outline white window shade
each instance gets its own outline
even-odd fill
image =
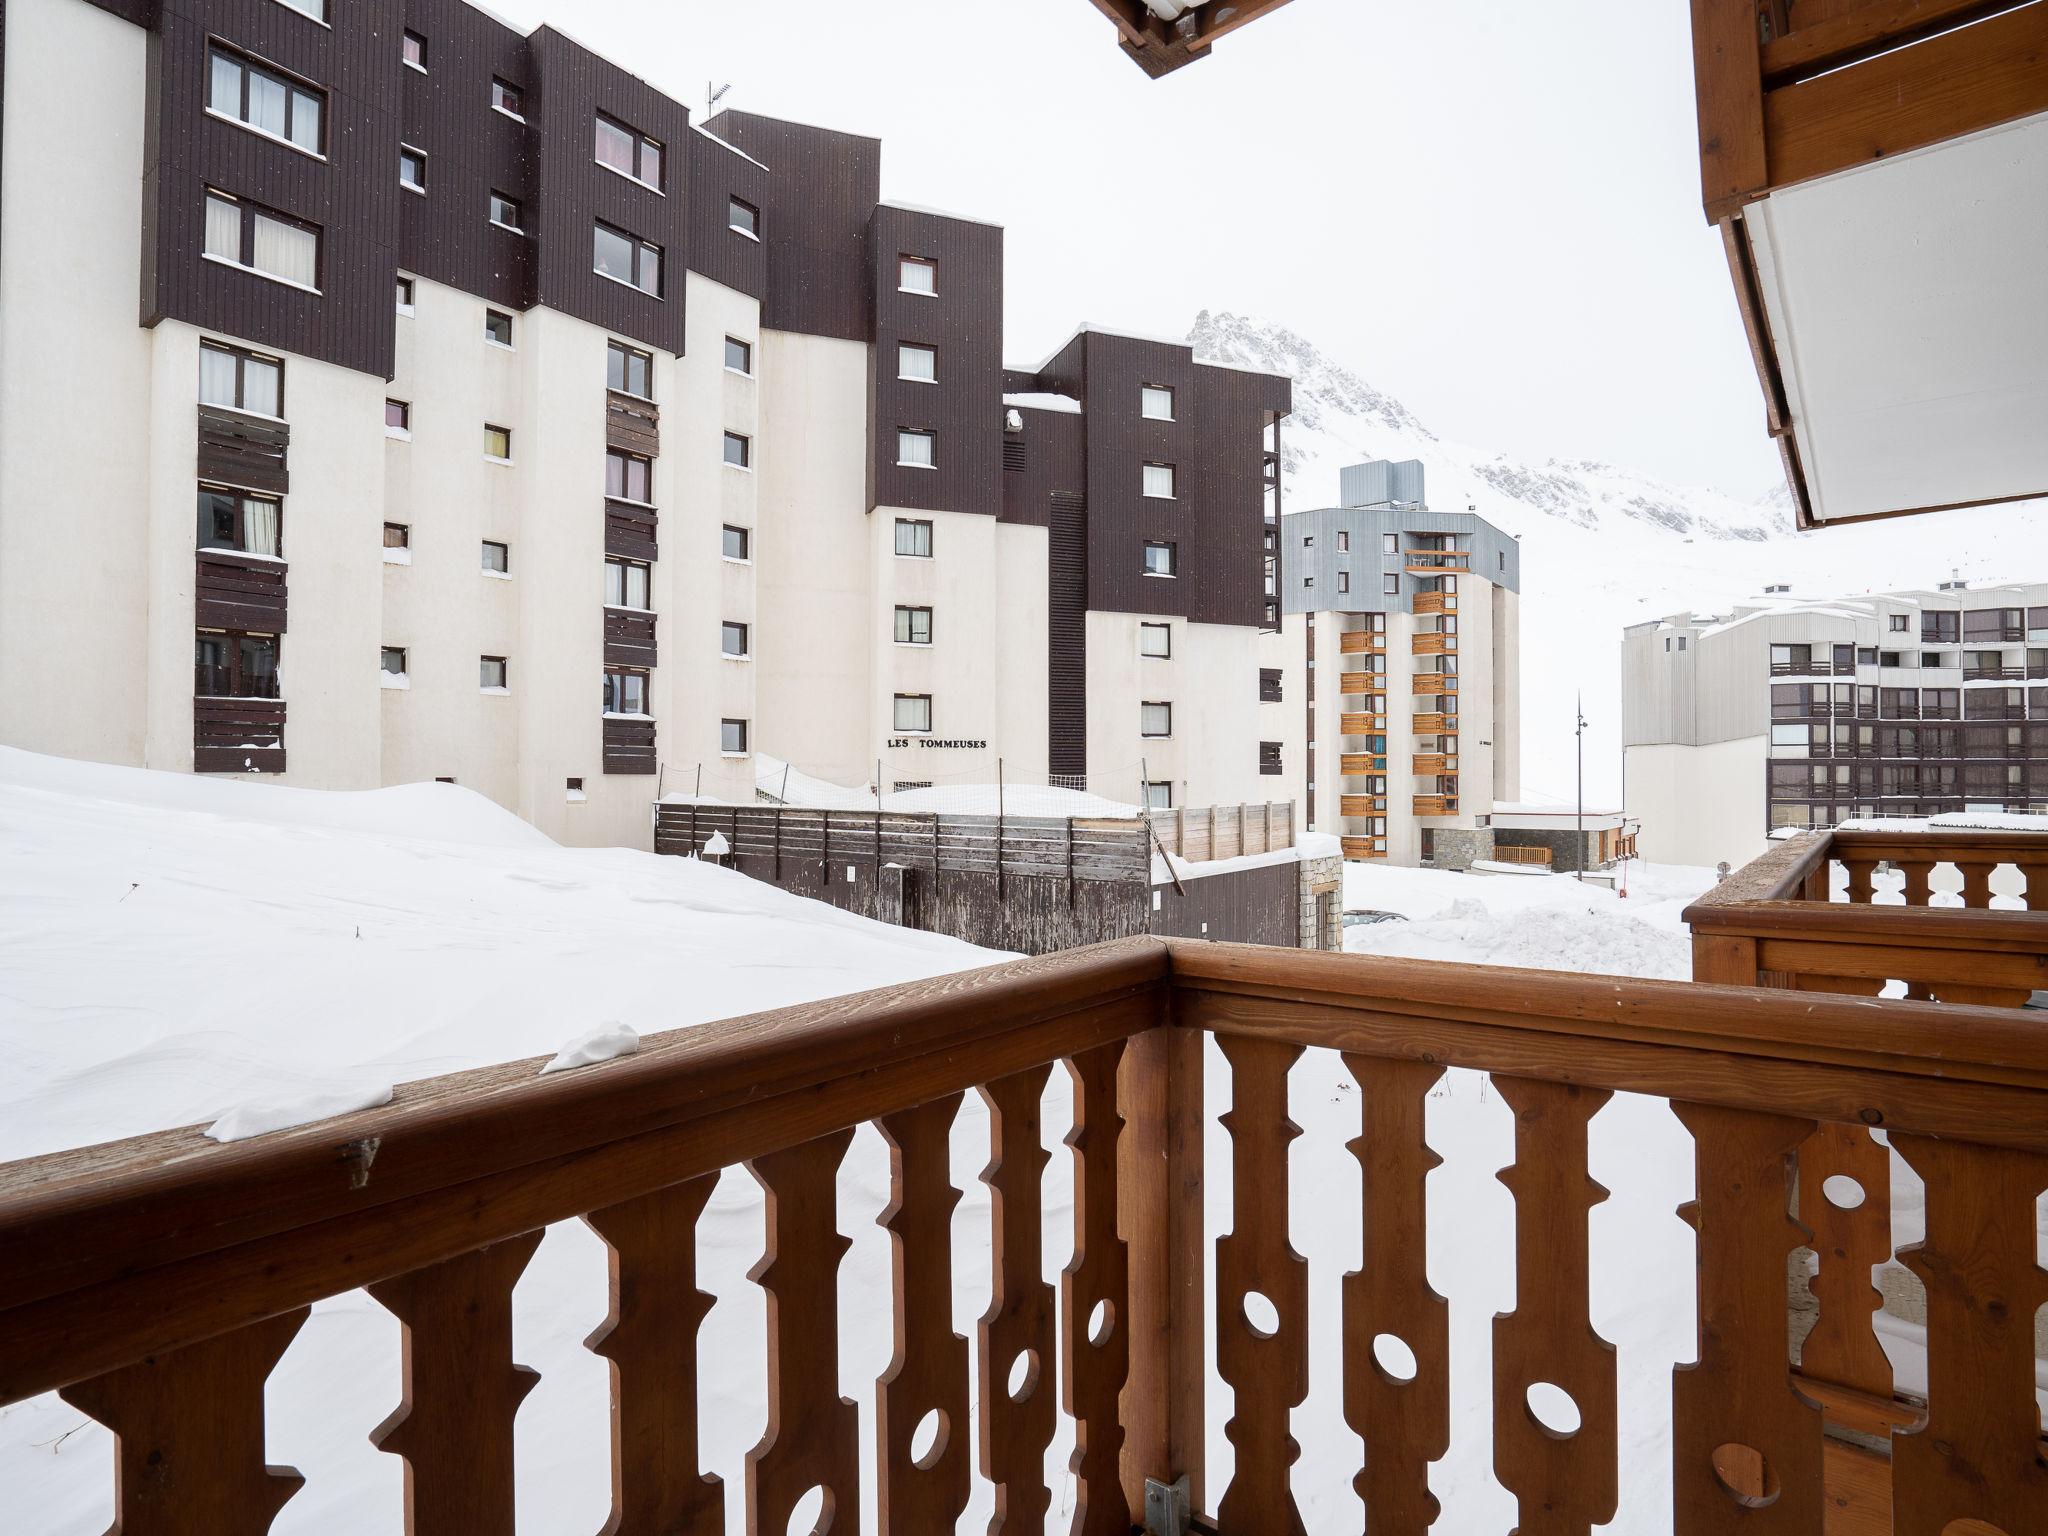
[[[1171,734],[1171,705],[1167,703],[1143,703],[1141,707],[1141,734],[1147,737],[1165,737]]]
[[[237,405],[236,390],[236,359],[232,354],[210,347],[203,347],[200,352],[199,398],[202,403],[232,408]]]
[[[263,272],[309,288],[316,286],[317,270],[317,239],[312,232],[258,213],[254,217],[254,267]]]
[[[206,202],[205,253],[240,263],[241,209],[236,203],[210,194]]]
[[[910,344],[899,344],[899,377],[905,380],[928,382],[936,382],[936,352],[932,347]]]
[[[1174,420],[1174,391],[1169,388],[1154,386],[1143,386],[1141,392],[1141,413],[1147,419]]]
[[[924,733],[931,731],[931,701],[930,697],[897,695],[894,699],[894,728],[899,731]]]
[[[1175,494],[1175,474],[1173,465],[1149,464],[1143,465],[1143,493],[1149,497],[1171,499]]]
[[[898,462],[902,465],[916,467],[933,467],[935,463],[935,436],[928,431],[899,430]]]
[[[904,291],[929,295],[936,293],[936,266],[931,262],[905,257],[899,261],[899,288]]]

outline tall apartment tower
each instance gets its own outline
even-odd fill
[[[1283,666],[1266,684],[1288,704],[1281,753],[1298,764],[1310,827],[1341,835],[1346,858],[1456,868],[1491,855],[1491,808],[1519,799],[1519,544],[1476,514],[1429,511],[1420,461],[1374,461],[1342,470],[1339,507],[1287,513],[1280,518],[1279,555],[1272,579],[1280,612]]]
[[[1953,582],[1938,589],[1805,602],[1780,591],[1719,617],[1684,613],[1626,628],[1623,643],[1623,713],[1628,811],[1642,822],[1638,848],[1648,860],[1692,864],[1741,863],[1763,850],[1773,829],[1821,827],[1873,816],[1919,817],[1967,810],[2026,811],[2048,807],[2048,583],[1972,588]]]
[[[459,0],[3,0],[0,37],[0,742],[85,758],[347,789],[444,777],[483,791],[565,842],[646,845],[659,792],[752,798],[757,750],[851,785],[1062,772],[1135,800],[1145,763],[1161,797],[1256,799],[1261,522],[1289,381],[1194,363],[1187,348],[1085,331],[1039,370],[1004,369],[1002,228],[881,201],[878,140],[732,111],[697,126],[686,107],[550,27],[525,35]]]

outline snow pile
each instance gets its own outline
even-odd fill
[[[1854,819],[1842,822],[1841,829],[1892,832],[1919,832],[1948,828],[2043,833],[2048,833],[2048,816],[1991,811],[1965,811],[1940,814],[1925,818],[1881,817]]]
[[[388,1104],[393,1097],[394,1085],[388,1082],[337,1082],[294,1093],[273,1094],[236,1104],[205,1130],[207,1138],[224,1144]]]
[[[1685,980],[1691,977],[1691,941],[1683,935],[1623,913],[1599,914],[1590,903],[1580,907],[1556,906],[1509,913],[1496,912],[1481,897],[1460,898],[1432,917],[1400,924],[1373,924],[1348,933],[1345,947],[1352,951],[1591,974],[1614,974]]]
[[[622,1023],[612,1021],[575,1039],[565,1046],[541,1068],[542,1075],[594,1064],[637,1052],[640,1044],[639,1032]]]

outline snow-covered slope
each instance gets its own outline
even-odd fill
[[[1819,598],[1925,587],[1954,574],[1968,580],[2048,579],[2048,503],[1965,510],[1797,533],[1782,485],[1748,503],[1707,488],[1673,485],[1632,469],[1571,458],[1531,463],[1441,437],[1396,398],[1283,325],[1223,312],[1202,311],[1189,337],[1199,358],[1288,373],[1295,379],[1294,412],[1282,431],[1285,505],[1296,510],[1336,504],[1340,468],[1369,458],[1420,459],[1426,464],[1429,502],[1436,511],[1475,511],[1522,541],[1523,788],[1561,800],[1574,795],[1574,702],[1582,694],[1589,723],[1584,754],[1588,796],[1608,800],[1621,795],[1619,653],[1623,626],[1679,611],[1718,612],[1759,595],[1766,584],[1791,583],[1794,597]]]

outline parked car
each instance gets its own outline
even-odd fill
[[[1408,920],[1404,914],[1366,909],[1354,909],[1343,912],[1341,920],[1342,926],[1347,929],[1355,927]]]

